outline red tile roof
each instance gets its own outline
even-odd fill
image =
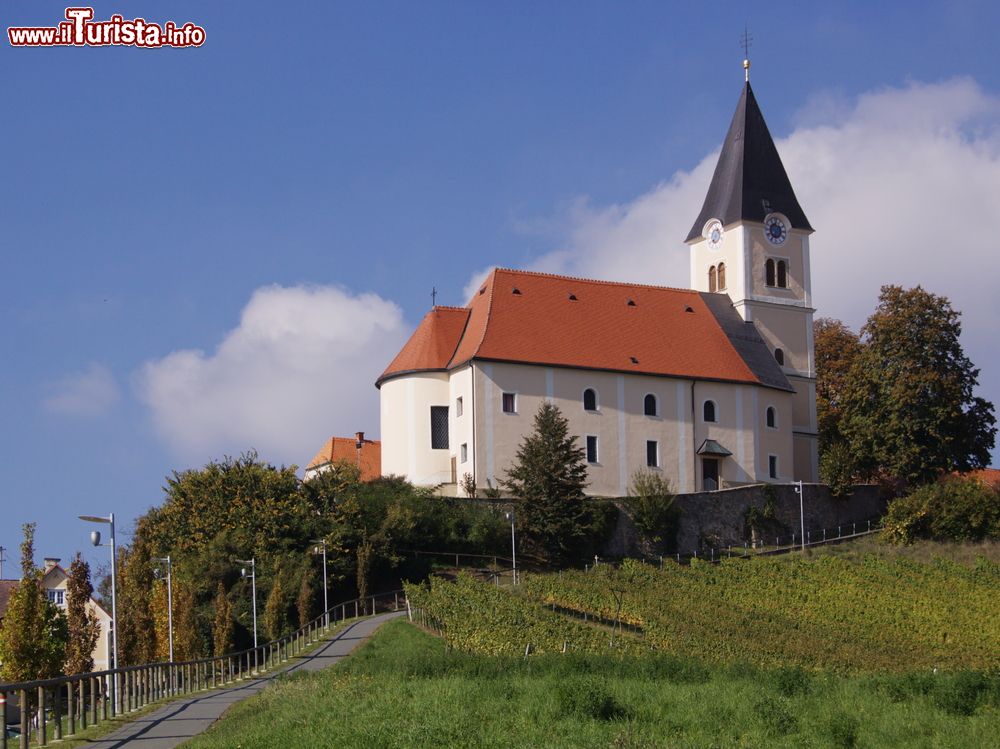
[[[428,312],[402,349],[389,365],[381,379],[389,373],[400,374],[405,372],[443,370],[447,368],[462,337],[469,315],[469,309],[460,308],[436,306]]]
[[[976,479],[994,488],[1000,488],[1000,469],[990,468],[973,470],[959,475],[963,478],[969,478]]]
[[[360,451],[357,446],[357,437],[331,437],[314,457],[307,466],[307,470],[312,470],[337,461],[345,461],[360,467],[362,480],[367,481],[381,477],[381,442],[376,440],[362,439],[362,445]]]
[[[496,268],[465,308],[433,308],[376,383],[413,371],[448,370],[476,359],[762,384],[737,350],[699,291],[593,280]]]

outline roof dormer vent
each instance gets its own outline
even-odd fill
[[[627,306],[631,307],[635,307],[636,305],[635,301],[632,299],[628,299],[627,302]]]
[[[478,293],[480,294],[478,295],[482,295],[484,294],[486,290],[486,286],[484,285],[485,286],[481,287]]]
[[[512,291],[512,294],[518,296],[522,295],[522,293],[519,289],[515,287]]]
[[[685,312],[688,313],[693,313],[694,311],[692,307],[690,306],[686,306],[685,308]]]
[[[639,363],[637,358],[633,356],[629,358],[632,364],[637,364]]]
[[[578,299],[576,295],[572,293],[571,292],[567,298],[571,301],[577,301]]]

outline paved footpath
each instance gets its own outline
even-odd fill
[[[261,678],[243,681],[232,687],[223,688],[176,700],[87,745],[96,749],[172,749],[207,729],[232,705],[258,692],[269,684],[278,674],[304,670],[315,671],[337,663],[364,641],[385,621],[404,615],[406,612],[394,612],[362,620],[349,626],[308,655],[294,659],[291,665]]]

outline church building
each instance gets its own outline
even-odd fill
[[[810,224],[797,200],[748,80],[743,89],[703,206],[689,233],[691,289],[592,280],[499,268],[493,270],[465,307],[434,306],[377,381],[381,405],[382,473],[402,475],[417,485],[441,485],[442,493],[458,495],[463,477],[470,476],[480,490],[504,479],[523,437],[533,431],[533,416],[546,399],[558,406],[586,454],[590,494],[605,496],[625,495],[636,470],[661,471],[677,492],[707,491],[759,482],[818,481],[818,459],[809,248]]]

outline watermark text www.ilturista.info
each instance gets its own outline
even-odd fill
[[[106,21],[94,21],[94,9],[89,7],[70,7],[65,10],[65,20],[48,27],[9,27],[7,31],[10,44],[16,47],[63,46],[131,46],[149,48],[172,47],[196,47],[204,44],[206,36],[205,29],[190,22],[180,25],[170,21],[162,23],[148,22],[143,18],[127,19],[115,13]]]

